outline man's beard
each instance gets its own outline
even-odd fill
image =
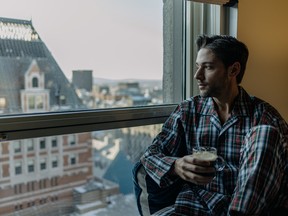
[[[221,87],[213,86],[212,87],[208,87],[208,88],[201,91],[200,89],[200,96],[205,98],[208,97],[217,97],[221,91],[222,88]]]

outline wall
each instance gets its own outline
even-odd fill
[[[280,113],[287,122],[288,120],[288,27],[288,15],[287,11],[288,5],[288,0],[239,0],[238,9],[238,31],[237,38],[247,44],[250,52],[250,55],[245,76],[242,85],[248,92],[265,100],[274,106]]]

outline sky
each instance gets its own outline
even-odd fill
[[[0,17],[31,20],[34,27],[48,48],[67,77],[71,79],[73,70],[93,70],[94,77],[113,79],[162,79],[163,69],[163,57],[162,14],[163,0],[44,0],[0,0]]]

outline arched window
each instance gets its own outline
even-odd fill
[[[39,86],[38,80],[37,76],[36,78],[35,76],[32,80],[32,87],[35,88],[39,87],[38,84]]]

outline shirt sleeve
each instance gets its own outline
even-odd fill
[[[160,133],[156,137],[141,158],[141,161],[146,171],[157,184],[161,187],[165,187],[170,185],[174,183],[179,177],[169,174],[171,168],[177,158],[186,154],[186,146],[184,130],[183,123],[183,117],[182,110],[179,104],[174,111],[169,117],[164,124]]]

